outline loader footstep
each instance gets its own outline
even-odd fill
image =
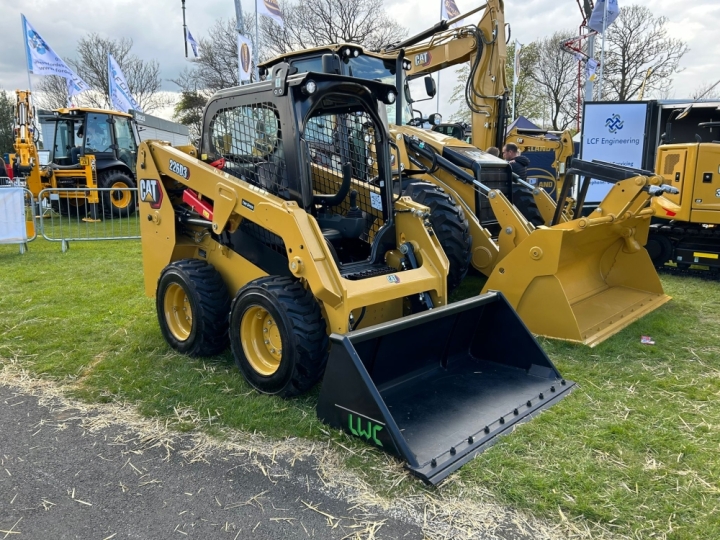
[[[346,279],[351,280],[360,280],[385,275],[396,273],[397,269],[385,265],[381,266],[364,267],[361,269],[353,269],[340,275]]]

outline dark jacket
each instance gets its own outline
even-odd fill
[[[519,176],[523,180],[527,180],[527,168],[530,163],[529,159],[522,155],[515,157],[510,164],[513,172]]]

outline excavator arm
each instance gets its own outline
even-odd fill
[[[484,11],[477,25],[468,25],[439,32],[433,35],[428,42],[406,47],[404,56],[411,61],[411,67],[407,74],[407,79],[412,79],[439,71],[448,67],[461,65],[469,62],[470,70],[466,91],[466,99],[472,115],[472,139],[475,146],[481,149],[503,145],[508,89],[505,73],[505,67],[507,56],[504,11],[504,0],[489,0],[484,6]],[[479,8],[462,17],[466,17],[483,8]]]
[[[11,155],[11,163],[15,175],[21,175],[26,177],[28,189],[36,196],[43,188],[37,148],[35,143],[34,110],[31,99],[31,92],[24,90],[16,90],[16,97],[14,127],[14,149],[15,153]]]

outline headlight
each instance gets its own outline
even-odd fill
[[[343,52],[344,56],[345,56],[349,57],[351,53],[350,49],[344,49]]]
[[[308,80],[305,85],[304,87],[305,93],[309,94],[313,94],[317,89],[317,87],[316,83],[312,80]]]
[[[391,92],[388,92],[386,100],[387,100],[387,103],[391,104],[395,103],[396,99],[396,96],[394,92],[390,91]]]
[[[358,57],[359,55],[359,50],[355,49],[354,51],[353,49],[353,55],[354,57]]]

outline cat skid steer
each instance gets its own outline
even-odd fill
[[[496,291],[447,306],[448,261],[429,222],[427,208],[394,192],[390,137],[378,111],[378,102],[392,103],[396,87],[373,81],[320,73],[289,74],[289,65],[279,64],[267,81],[218,92],[207,105],[199,151],[156,141],[142,142],[138,159],[145,293],[155,297],[159,324],[166,341],[178,351],[197,356],[217,354],[230,345],[235,362],[249,384],[261,392],[286,397],[302,394],[322,379],[317,411],[319,418],[403,459],[411,472],[429,483],[437,483],[514,425],[565,396],[574,384],[564,380],[502,295]]]

